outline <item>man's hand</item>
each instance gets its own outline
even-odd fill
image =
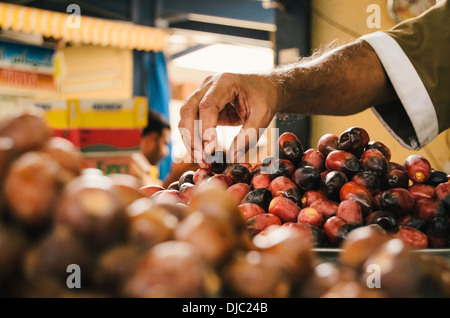
[[[225,73],[207,78],[197,91],[192,94],[181,108],[179,128],[186,146],[195,160],[200,163],[203,157],[203,151],[208,154],[212,153],[216,145],[215,131],[216,125],[235,126],[242,125],[242,129],[235,139],[227,154],[235,160],[256,144],[259,130],[267,127],[277,112],[343,116],[358,113],[370,107],[388,102],[398,98],[375,52],[369,44],[360,39],[348,44],[329,51],[320,56],[278,68],[267,74],[235,74]],[[243,136],[255,136],[255,131],[257,137],[245,138],[245,142],[240,142]],[[245,134],[247,129],[255,129],[252,134]],[[196,123],[201,123],[202,127],[195,127]]]
[[[213,153],[217,142],[216,128],[218,125],[225,126],[242,126],[241,130],[234,140],[228,152],[229,157],[236,161],[239,157],[256,144],[257,140],[252,140],[247,137],[255,134],[248,134],[244,143],[237,141],[242,140],[247,129],[254,129],[258,135],[260,128],[265,129],[270,123],[277,112],[277,105],[279,93],[279,87],[267,75],[239,74],[224,73],[207,78],[199,88],[189,97],[181,108],[180,113],[181,119],[179,123],[179,128],[185,145],[192,155],[196,162],[201,162],[204,153],[209,154]],[[201,130],[197,125],[201,123]]]

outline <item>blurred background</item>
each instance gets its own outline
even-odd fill
[[[184,101],[202,82],[207,76],[220,72],[266,72],[279,65],[291,63],[330,44],[344,44],[365,34],[392,28],[397,22],[389,11],[389,1],[383,0],[189,0],[123,0],[75,1],[15,0],[0,2],[0,69],[0,116],[5,116],[18,108],[33,105],[46,111],[55,134],[71,139],[80,147],[91,165],[110,173],[128,171],[130,154],[139,150],[139,132],[146,124],[144,113],[150,109],[161,113],[169,121],[171,128],[169,149],[170,155],[158,164],[159,176],[163,180],[169,173],[174,161],[187,155],[177,128],[180,108]],[[306,148],[316,148],[319,138],[326,133],[339,134],[350,126],[362,126],[368,131],[372,140],[383,141],[392,151],[392,161],[401,163],[411,153],[396,142],[368,109],[358,115],[342,117],[320,116],[305,117],[295,116],[278,116],[269,127],[296,133]],[[419,152],[427,158],[435,169],[450,173],[450,134],[448,130]],[[238,128],[220,129],[225,144],[232,140]],[[277,139],[268,137],[261,140],[261,147],[272,148]],[[131,136],[119,143],[120,136]]]

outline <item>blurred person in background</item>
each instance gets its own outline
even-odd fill
[[[160,180],[158,164],[170,154],[169,147],[171,139],[171,129],[169,121],[163,115],[158,112],[153,110],[149,110],[148,115],[148,121],[147,126],[142,129],[140,145],[140,152],[136,153],[132,155],[133,169],[135,176],[142,180],[145,185],[153,184],[162,186],[166,188],[173,182],[178,180],[185,171],[197,169],[197,165],[188,163],[174,163],[168,176],[164,180]]]

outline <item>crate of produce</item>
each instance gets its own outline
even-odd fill
[[[131,174],[132,170],[132,161],[131,157],[134,152],[132,151],[118,151],[116,152],[93,152],[83,153],[85,164],[87,168],[93,168],[101,170],[105,175],[116,174]]]
[[[69,127],[69,110],[67,100],[25,100],[22,104],[23,107],[28,108],[37,108],[43,110],[45,114],[48,123],[50,127],[57,129],[65,129]]]
[[[134,151],[138,151],[140,147],[141,133],[141,128],[100,128],[96,129],[70,128],[65,129],[53,129],[53,135],[65,138],[69,140],[83,152],[87,152]]]
[[[71,127],[86,128],[141,128],[146,126],[147,122],[148,102],[146,98],[142,97],[137,97],[127,100],[101,100],[71,99],[68,100],[69,110],[69,123]]]

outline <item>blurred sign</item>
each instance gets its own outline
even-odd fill
[[[56,90],[54,78],[54,56],[55,50],[51,48],[40,47],[22,44],[0,41],[0,86],[25,89],[42,90]]]

